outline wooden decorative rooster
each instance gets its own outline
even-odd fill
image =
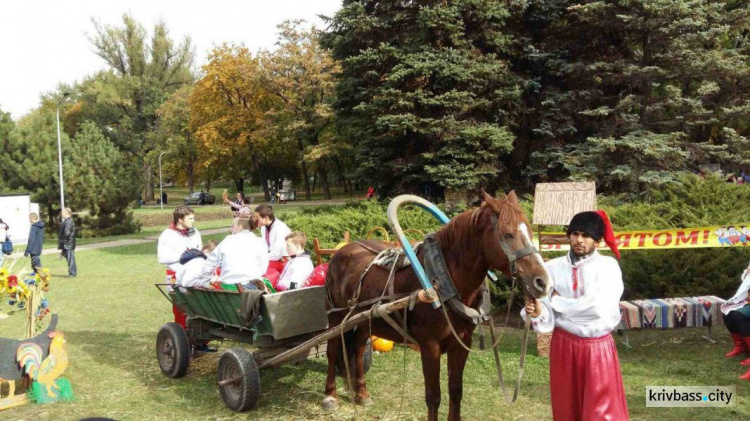
[[[52,340],[50,344],[48,357],[44,358],[42,348],[38,345],[32,342],[24,342],[18,348],[16,357],[19,365],[24,372],[28,374],[31,379],[36,381],[45,386],[47,391],[47,395],[52,398],[57,395],[52,391],[55,386],[55,380],[66,370],[68,363],[67,354],[65,350],[66,341],[62,332],[52,332],[49,335]]]

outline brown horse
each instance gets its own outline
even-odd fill
[[[511,263],[504,250],[511,254],[531,246],[531,224],[520,207],[515,192],[510,192],[506,198],[496,199],[485,193],[482,207],[462,212],[434,235],[442,251],[449,271],[463,304],[476,308],[480,289],[490,267],[499,270],[511,277]],[[425,394],[429,420],[436,420],[441,397],[440,388],[440,359],[442,354],[448,353],[449,399],[449,420],[459,420],[463,386],[463,372],[468,353],[453,336],[441,310],[432,308],[430,304],[418,303],[407,315],[407,332],[419,345],[425,382]],[[333,306],[337,308],[347,307],[347,301],[353,297],[362,272],[374,258],[373,253],[366,248],[383,250],[388,245],[375,241],[366,241],[367,248],[361,244],[351,243],[337,252],[330,262],[326,280]],[[366,405],[372,402],[365,385],[363,357],[368,338],[372,335],[399,342],[405,340],[398,332],[381,319],[373,319],[371,323],[363,323],[356,328],[354,342],[355,367],[351,367],[356,404]],[[538,252],[516,259],[517,275],[528,294],[538,298],[545,296],[549,289],[549,276]],[[328,409],[336,409],[336,365],[341,339],[328,340],[327,356],[329,364],[323,406]],[[382,295],[389,275],[387,270],[373,266],[363,279],[359,299],[360,303]],[[409,268],[396,272],[394,293],[407,293],[419,290],[421,286],[413,270]],[[475,325],[449,311],[450,320],[462,341],[470,347]],[[337,326],[349,311],[339,311],[329,314],[329,326]],[[423,251],[418,251],[417,258],[423,263]]]

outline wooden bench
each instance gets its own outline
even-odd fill
[[[338,250],[334,249],[324,249],[320,248],[320,243],[317,238],[313,238],[313,246],[316,256],[316,261],[317,265],[323,264],[322,255],[331,256]],[[342,242],[347,244],[350,240],[350,235],[349,231],[345,231]]]
[[[623,337],[623,343],[630,348],[628,331],[636,329],[665,329],[688,327],[707,327],[707,334],[703,337],[711,342],[716,343],[711,337],[711,327],[723,324],[720,306],[726,301],[716,296],[697,296],[690,297],[620,301],[621,322],[616,329]]]

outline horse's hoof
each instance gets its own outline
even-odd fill
[[[327,396],[323,401],[323,409],[327,411],[333,411],[337,410],[339,406],[336,398],[331,396]]]
[[[368,396],[369,397],[355,397],[355,404],[362,406],[369,406],[373,404],[373,400],[372,398]]]

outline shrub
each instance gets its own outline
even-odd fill
[[[640,203],[617,197],[598,197],[598,206],[608,212],[616,230],[680,228],[750,222],[747,206],[750,201],[750,186],[734,185],[715,178],[702,179],[687,174],[677,183],[650,192]],[[624,299],[655,298],[704,295],[731,296],[737,288],[739,276],[750,260],[750,246],[746,248],[624,251],[620,262],[625,286]],[[376,226],[388,227],[385,205],[375,202],[362,202],[333,207],[316,207],[285,217],[282,212],[280,216],[291,228],[305,231],[308,237],[308,250],[312,251],[312,238],[318,238],[323,248],[333,247],[341,241],[344,231],[349,231],[353,240],[366,238],[367,233]],[[413,228],[428,233],[436,231],[441,226],[433,217],[420,209],[407,208],[400,211],[399,219],[403,228]],[[509,283],[502,279],[492,289],[494,306],[504,305],[510,293]],[[533,206],[531,197],[524,197],[521,204],[530,217]],[[514,295],[516,303],[522,303],[523,295],[518,287]],[[559,257],[561,253],[545,253],[545,258]],[[459,206],[448,215],[452,217],[465,207]]]
[[[143,227],[162,226],[169,225],[172,221],[173,216],[171,212],[145,212],[137,215],[136,218]],[[228,208],[223,208],[220,210],[215,210],[197,213],[196,214],[196,219],[198,222],[225,219],[232,217],[233,213],[228,210]]]

